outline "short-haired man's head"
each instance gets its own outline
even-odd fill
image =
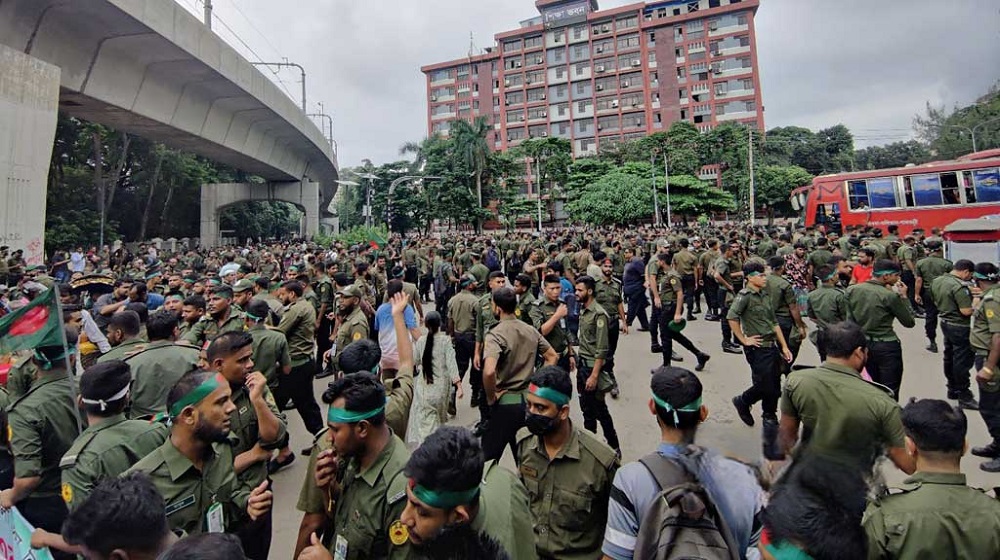
[[[204,311],[206,308],[206,302],[204,297],[198,294],[194,294],[184,299],[183,304],[185,306],[189,306],[195,309]]]
[[[167,410],[171,410],[176,403],[193,391],[208,379],[216,375],[216,373],[200,369],[195,369],[182,375],[168,393],[167,398]]]
[[[975,268],[975,264],[973,261],[966,259],[960,259],[954,263],[953,267],[952,267],[954,271],[963,272],[974,272]]]
[[[87,414],[103,417],[110,417],[124,412],[129,401],[128,396],[128,389],[132,381],[130,365],[123,360],[109,360],[94,365],[86,369],[80,378],[80,396],[83,409]]]
[[[298,298],[302,297],[304,292],[304,288],[302,283],[296,280],[290,280],[282,283],[282,288],[288,292],[290,292]]]
[[[514,314],[517,306],[517,296],[512,288],[506,286],[501,288],[495,289],[492,293],[492,301],[503,313],[510,314]]]
[[[821,330],[818,335],[825,346],[827,355],[832,358],[849,359],[858,349],[866,350],[868,346],[867,338],[859,325],[851,321],[844,321],[828,325],[826,329]]]
[[[197,535],[190,536],[178,541],[159,557],[158,560],[246,560],[239,537],[231,533],[202,533]]]
[[[249,332],[243,331],[229,331],[220,334],[212,339],[206,350],[206,356],[210,364],[217,359],[224,359],[253,344],[253,337]]]
[[[326,405],[331,405],[340,398],[344,399],[344,409],[350,412],[368,412],[385,406],[386,396],[384,385],[371,373],[350,373],[329,384],[321,399]],[[364,420],[373,426],[382,426],[385,421],[384,411]]]
[[[150,315],[146,325],[147,327],[147,335],[150,341],[154,341],[169,340],[173,338],[176,329],[180,321],[180,316],[178,313],[162,309]]]
[[[346,373],[369,372],[374,372],[381,361],[381,349],[378,343],[372,340],[366,338],[354,341],[347,345],[341,353],[339,359],[339,367],[342,372]]]
[[[901,417],[905,435],[922,455],[938,459],[949,457],[957,460],[964,454],[967,430],[967,419],[963,411],[943,400],[933,399],[912,399],[902,410]]]
[[[596,282],[594,278],[590,276],[586,275],[582,275],[575,279],[575,284],[583,285],[586,290],[592,291],[596,291]]]
[[[386,285],[386,297],[390,299],[399,293],[403,292],[403,281],[397,278],[388,281]]]
[[[133,473],[118,477],[111,477],[101,480],[86,499],[70,512],[62,527],[61,535],[68,544],[82,546],[103,558],[113,558],[114,551],[119,550],[119,558],[133,557],[143,554],[154,559],[166,544],[170,534],[170,528],[166,517],[164,500],[148,476],[142,473]]]
[[[270,307],[267,302],[261,299],[252,299],[246,307],[245,312],[248,318],[255,323],[259,323],[265,321],[270,314]]]
[[[556,284],[561,284],[560,276],[553,274],[546,274],[543,279],[543,284],[547,285]]]
[[[653,371],[650,384],[652,393],[655,398],[650,400],[658,420],[664,427],[688,430],[695,428],[703,419],[700,403],[703,390],[702,384],[696,375],[690,371],[682,368],[667,366],[662,366]],[[661,403],[665,403],[669,406],[665,408]]]
[[[479,440],[467,428],[447,425],[439,428],[425,439],[421,445],[412,453],[404,468],[405,474],[417,484],[432,491],[439,492],[455,491],[460,492],[469,490],[478,486],[482,476],[484,457]],[[474,501],[478,503],[478,497]]]
[[[515,285],[520,286],[526,289],[530,289],[532,285],[532,280],[530,276],[524,273],[520,273],[515,278]]]
[[[139,314],[134,311],[128,310],[123,310],[112,315],[109,324],[108,329],[117,331],[126,337],[135,337],[139,335],[141,326]]]
[[[540,368],[531,375],[530,382],[538,387],[549,388],[553,389],[569,397],[572,397],[573,391],[573,384],[568,373],[561,367],[554,365],[547,365]]]
[[[774,255],[768,258],[767,264],[773,271],[777,271],[782,270],[785,266],[785,259],[781,256]]]
[[[827,264],[819,267],[816,271],[816,275],[824,282],[832,280],[836,278],[836,269],[831,265]]]
[[[743,265],[742,270],[744,277],[748,278],[759,275],[763,275],[765,272],[765,267],[764,263],[758,260],[749,260]]]

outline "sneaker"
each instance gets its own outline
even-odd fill
[[[720,320],[719,316],[713,313],[707,313],[704,318],[707,321],[717,322]]]
[[[290,465],[294,462],[296,457],[294,453],[291,453],[285,460],[281,461],[276,458],[270,460],[267,465],[267,470],[269,475],[273,474],[281,470]]]
[[[932,353],[938,353],[939,350],[937,345],[935,341],[930,341],[928,345],[924,348],[928,351]]]
[[[671,357],[671,361],[677,362],[681,362],[683,361],[683,357],[679,355],[676,351],[673,351]]]
[[[979,410],[979,404],[970,391],[969,393],[962,394],[957,397],[958,402],[958,406],[963,409],[970,410]]]
[[[689,322],[699,320],[694,315],[689,313],[686,318],[687,321]]]
[[[971,454],[978,457],[989,458],[996,458],[1000,457],[1000,445],[995,440],[986,446],[974,447],[971,450]]]
[[[697,364],[694,371],[700,372],[704,370],[705,366],[711,357],[710,355],[704,353],[697,355]]]
[[[746,404],[742,398],[742,395],[733,396],[732,402],[741,420],[748,426],[752,427],[755,423],[750,406]]]
[[[723,351],[727,353],[734,354],[741,354],[744,352],[740,346],[731,344],[725,344],[725,342],[722,346]]]
[[[995,458],[991,460],[980,464],[979,468],[985,472],[996,473],[1000,473],[1000,458]]]
[[[477,391],[473,391],[473,393],[471,397],[470,404],[471,408],[478,408],[480,403],[480,399],[479,392]]]
[[[656,353],[661,353],[662,351],[662,347],[658,344],[652,344],[651,347],[651,352],[655,354]]]
[[[642,327],[641,326],[636,330],[639,332],[648,332],[649,330],[648,328]]]

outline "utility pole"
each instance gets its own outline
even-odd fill
[[[665,149],[664,154],[665,177],[666,201],[666,224],[668,228],[672,228],[672,217],[670,197],[669,166],[669,161],[668,154]]]
[[[212,0],[204,0],[204,23],[206,27],[210,30],[212,29],[212,21],[213,7]]]
[[[304,69],[301,65],[295,63],[291,63],[286,60],[282,62],[253,62],[252,65],[257,66],[293,67],[299,69],[301,76],[301,107],[304,113],[307,111],[306,104],[306,73]],[[211,2],[206,2],[206,10],[210,9],[207,5]]]
[[[656,153],[654,150],[651,156],[651,176],[653,196],[654,206],[654,226],[660,226],[660,214],[658,202],[658,195],[656,186],[655,167],[655,161]]]
[[[753,129],[748,127],[749,140],[748,147],[749,173],[749,193],[750,215],[750,225],[755,226],[755,192],[754,173],[753,150]]]

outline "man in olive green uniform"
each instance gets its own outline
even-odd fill
[[[661,254],[669,254],[668,241],[662,238],[655,241],[656,250],[650,257],[645,269],[646,285],[650,296],[649,300],[654,304],[649,323],[649,331],[651,339],[651,352],[655,354],[662,351],[661,340],[659,329],[662,306],[661,296],[658,291],[663,280],[664,272],[660,267],[657,256]]]
[[[620,454],[620,445],[614,423],[605,399],[605,394],[610,391],[612,384],[610,377],[602,370],[608,352],[608,333],[610,318],[607,313],[595,300],[596,283],[593,278],[585,275],[576,278],[576,297],[581,308],[579,332],[579,358],[576,371],[577,387],[585,429],[595,433],[599,422],[608,445]]]
[[[810,286],[814,286],[815,272],[822,266],[828,263],[830,259],[833,255],[829,248],[828,240],[824,237],[820,237],[817,241],[817,248],[810,253],[807,259],[808,265],[808,276],[807,280]]]
[[[843,290],[836,285],[838,278],[837,270],[832,265],[824,265],[815,272],[820,282],[817,288],[808,294],[808,315],[816,324],[818,329],[810,333],[810,339],[817,348],[821,361],[826,361],[825,338],[821,335],[829,326],[847,319],[847,304],[846,295]]]
[[[533,374],[526,397],[528,414],[525,428],[518,433],[518,459],[520,476],[528,491],[535,525],[535,544],[540,557],[557,559],[600,559],[607,516],[607,507],[614,476],[620,464],[616,452],[590,432],[574,426],[569,417],[573,386],[565,371],[557,367],[544,367]]]
[[[931,287],[935,279],[951,271],[954,263],[943,258],[942,243],[935,241],[925,242],[929,255],[919,260],[916,264],[915,292],[914,297],[917,304],[923,306],[925,313],[925,334],[928,340],[927,350],[933,353],[937,353],[938,349],[936,342],[938,323],[938,311],[935,305],[933,296],[931,292]]]
[[[957,400],[960,407],[972,410],[978,409],[978,405],[970,389],[970,369],[974,366],[975,356],[970,341],[970,318],[973,313],[973,298],[968,284],[972,279],[975,265],[971,260],[963,259],[956,262],[951,271],[936,278],[931,285],[932,298],[939,314],[944,341],[943,365],[947,384],[947,399]]]
[[[907,288],[908,298],[909,303],[916,316],[923,316],[922,310],[918,306],[915,300],[915,296],[919,294],[915,289],[916,266],[917,254],[915,246],[916,242],[915,238],[911,235],[907,235],[904,239],[904,243],[898,248],[895,256],[898,263],[901,268],[901,280]]]
[[[269,313],[266,322],[269,325],[274,325],[278,323],[284,311],[282,303],[275,295],[270,292],[270,280],[263,276],[259,276],[254,281],[254,288],[255,294],[251,300],[251,302],[258,300],[266,302],[269,308]]]
[[[966,485],[966,477],[961,471],[961,460],[966,447],[967,420],[964,414],[944,401],[927,399],[909,402],[902,414],[906,450],[916,458],[916,471],[897,490],[870,503],[863,519],[863,524],[868,537],[868,558],[872,560],[915,558],[995,558],[1000,547],[1000,502],[981,491]]]
[[[686,307],[687,311],[686,321],[694,321],[696,318],[693,313],[693,308],[695,299],[696,285],[696,270],[698,263],[698,258],[688,249],[689,243],[688,238],[682,238],[677,241],[682,250],[674,254],[672,259],[671,266],[681,278],[684,295],[684,301],[677,304],[683,303]]]
[[[15,506],[34,527],[58,533],[67,514],[67,508],[61,494],[60,460],[70,448],[80,432],[80,421],[74,397],[74,382],[63,365],[66,358],[66,349],[60,345],[35,348],[34,354],[39,370],[38,377],[25,394],[12,402],[7,409],[8,418],[7,437],[14,460],[14,486],[0,492],[0,507],[7,509]]]
[[[707,248],[699,257],[699,268],[701,271],[701,283],[699,287],[705,296],[707,309],[705,316],[705,320],[712,321],[719,321],[719,303],[718,299],[719,291],[719,286],[715,278],[714,270],[714,264],[721,255],[718,249],[718,240],[714,239],[707,240]]]
[[[887,452],[890,459],[903,471],[909,473],[913,471],[913,463],[903,447],[903,429],[900,420],[899,407],[884,387],[866,381],[860,377],[867,358],[867,340],[858,325],[845,321],[826,325],[823,335],[829,356],[820,367],[795,371],[790,374],[782,392],[780,438],[783,453],[790,453],[798,442],[795,455],[812,454],[855,468],[868,477],[872,476],[877,459]],[[803,439],[798,444],[800,427]]]
[[[256,368],[264,375],[268,383],[268,387],[273,394],[277,389],[281,377],[290,373],[291,369],[291,361],[287,339],[281,332],[267,329],[265,323],[270,307],[262,300],[255,300],[250,303],[246,312],[246,324],[247,332],[253,337],[253,351],[252,358]]]
[[[477,302],[475,318],[475,345],[473,357],[473,368],[470,378],[471,387],[474,395],[478,395],[478,401],[480,409],[481,420],[488,420],[489,416],[488,408],[483,397],[483,386],[482,379],[484,348],[486,337],[490,330],[496,326],[499,320],[493,311],[492,300],[492,291],[506,286],[506,278],[502,272],[497,271],[488,273],[488,281],[486,293],[480,297]]]
[[[532,285],[531,276],[521,273],[516,275],[513,286],[518,299],[517,309],[515,315],[521,320],[528,324],[532,324],[530,313],[533,306],[537,299],[531,291]]]
[[[614,276],[614,265],[612,259],[604,258],[594,271],[597,276],[593,276],[597,282],[597,291],[595,295],[597,302],[609,315],[609,346],[603,370],[611,377],[613,384],[610,394],[614,398],[618,398],[620,391],[617,379],[614,372],[616,355],[621,333],[628,334],[628,329],[626,323],[627,318],[622,295],[622,282]]]
[[[517,307],[515,291],[507,286],[493,290],[492,303],[493,314],[501,316],[499,323],[487,333],[484,352],[483,381],[486,404],[491,407],[489,421],[482,437],[483,453],[487,460],[499,460],[506,445],[515,453],[516,435],[525,422],[524,396],[530,376],[534,370],[537,358],[540,354],[547,365],[554,365],[558,356],[540,332],[516,318],[515,313]]]
[[[559,357],[558,365],[567,371],[572,371],[575,367],[575,359],[566,328],[566,318],[569,312],[568,307],[560,298],[562,288],[558,275],[547,275],[543,280],[542,296],[535,301],[529,311],[532,325],[542,334]]]
[[[232,286],[233,295],[232,306],[236,311],[244,312],[247,305],[253,297],[254,283],[248,278],[241,278],[235,282]]]
[[[333,353],[331,359],[335,371],[339,371],[339,356],[349,343],[369,337],[369,323],[360,306],[363,295],[362,290],[356,285],[348,285],[338,290],[338,315],[335,327],[335,338],[332,350]]]
[[[178,322],[176,314],[165,311],[158,311],[150,316],[146,326],[150,342],[132,347],[131,351],[117,358],[123,360],[130,366],[134,382],[131,391],[131,406],[128,412],[129,419],[148,419],[167,411],[166,403],[168,393],[182,375],[197,368],[199,355],[198,349],[189,345],[175,343]]]
[[[206,532],[221,532],[234,529],[248,519],[253,520],[265,514],[271,508],[271,493],[264,483],[254,488],[245,485],[236,477],[232,447],[229,441],[229,417],[237,410],[232,401],[229,383],[219,374],[198,370],[184,375],[170,392],[168,408],[171,419],[171,434],[163,444],[126,472],[142,472],[148,475],[162,496],[166,505],[166,513],[171,529],[183,531],[190,535]]]
[[[207,303],[207,314],[192,327],[190,331],[185,334],[183,339],[193,345],[202,348],[216,336],[223,332],[244,330],[245,323],[243,313],[232,308],[233,291],[229,286],[221,285],[213,289]]]
[[[893,322],[897,319],[904,328],[912,328],[916,323],[906,299],[907,288],[900,281],[900,266],[892,261],[883,259],[875,262],[872,280],[850,286],[846,292],[849,318],[861,326],[869,341],[869,353],[868,372],[873,380],[891,389],[894,396],[898,401],[903,373],[903,361],[901,344],[893,328]]]
[[[787,374],[798,354],[802,342],[805,338],[808,330],[802,318],[799,308],[797,298],[793,285],[784,276],[785,258],[773,256],[768,259],[768,264],[771,271],[767,276],[765,290],[771,300],[771,305],[778,323],[792,353],[792,362],[779,363],[782,375]],[[816,269],[818,271],[822,266]]]
[[[302,297],[304,285],[297,281],[287,281],[282,284],[281,297],[287,308],[275,330],[285,334],[288,345],[291,368],[289,374],[279,377],[278,390],[274,396],[276,401],[284,405],[290,398],[309,432],[314,435],[323,429],[322,416],[314,395],[312,385],[316,370],[316,364],[313,358],[313,349],[316,320],[315,310],[311,304]],[[288,457],[290,453],[286,445],[280,452],[281,457]]]
[[[477,286],[476,295],[481,297],[488,293],[488,278],[491,271],[481,261],[481,255],[477,253],[472,253],[471,256],[473,265],[468,269],[467,273],[472,275],[476,278]]]
[[[770,460],[780,460],[782,457],[777,445],[778,428],[777,409],[780,396],[780,377],[778,360],[791,361],[792,356],[772,308],[770,298],[764,289],[767,281],[763,263],[749,260],[743,267],[742,272],[748,286],[739,292],[727,314],[727,319],[737,339],[743,344],[745,358],[751,368],[752,386],[736,397],[732,401],[742,421],[750,427],[754,424],[750,408],[761,401],[763,426],[762,434],[764,457]]]
[[[70,511],[82,503],[101,480],[119,476],[144,457],[164,443],[169,432],[165,423],[126,419],[125,412],[130,399],[131,370],[126,362],[116,360],[98,364],[84,372],[80,380],[80,397],[89,425],[74,442],[60,462],[63,498]]]
[[[671,261],[668,254],[662,253],[655,256],[655,260],[660,268],[661,276],[661,283],[658,289],[661,305],[659,332],[661,337],[662,356],[663,366],[669,366],[675,355],[673,345],[675,341],[683,347],[694,354],[698,362],[695,370],[702,372],[710,356],[701,351],[685,336],[677,328],[672,328],[671,323],[675,327],[684,321],[682,308],[686,297],[684,290],[684,283],[680,274],[672,268]]]
[[[474,361],[476,346],[476,319],[479,309],[478,298],[472,293],[475,289],[476,279],[471,275],[463,275],[459,283],[460,291],[448,300],[448,312],[449,330],[454,340],[457,364],[460,377],[464,380],[468,368],[472,363],[472,369],[469,374],[472,385],[471,406],[475,408],[480,406],[482,372]]]
[[[327,314],[333,312],[334,308],[335,290],[332,280],[326,275],[327,266],[334,264],[318,262],[316,266],[316,279],[313,288],[317,295],[320,306],[317,311],[316,336],[316,362],[320,363],[325,353],[332,345],[331,338],[334,322],[327,318]]]
[[[120,360],[142,348],[148,343],[140,334],[142,325],[138,314],[134,311],[126,309],[118,312],[113,315],[109,323],[107,337],[112,349],[98,358],[97,362],[113,360]]]
[[[973,315],[970,342],[975,353],[976,380],[979,387],[980,401],[979,411],[991,437],[991,442],[985,446],[975,447],[971,450],[972,455],[991,459],[980,465],[980,469],[990,472],[1000,472],[1000,379],[996,376],[998,364],[1000,360],[1000,283],[1000,271],[994,263],[984,262],[976,265],[973,277],[981,296],[980,302]]]
[[[279,410],[267,386],[267,380],[261,372],[253,371],[254,363],[251,358],[253,350],[253,337],[248,332],[227,332],[216,337],[206,350],[208,361],[212,370],[222,375],[230,386],[235,411],[230,415],[230,426],[229,439],[234,457],[234,469],[238,478],[245,487],[253,488],[268,480],[269,461],[273,450],[283,445],[287,439],[287,428],[284,416]],[[239,525],[237,533],[243,545],[244,553],[252,560],[266,560],[270,548],[272,519],[269,511],[252,522]],[[285,466],[292,461],[286,459]]]
[[[737,288],[743,278],[743,273],[740,269],[738,254],[740,245],[736,242],[730,242],[713,265],[713,274],[718,287],[717,298],[722,336],[722,348],[724,352],[737,354],[743,352],[742,347],[738,344],[728,319],[730,307],[735,299]]]

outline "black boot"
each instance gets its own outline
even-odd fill
[[[989,458],[996,458],[1000,457],[1000,444],[995,440],[985,446],[975,447],[971,448],[971,454],[978,457]]]
[[[702,353],[697,356],[697,364],[695,368],[695,371],[699,372],[703,371],[705,366],[711,357],[709,354]]]
[[[762,427],[762,448],[765,459],[772,461],[779,461],[784,460],[785,456],[781,451],[778,439],[778,422],[777,418],[771,417],[764,417]]]

